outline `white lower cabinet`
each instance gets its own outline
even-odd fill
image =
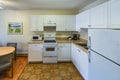
[[[71,47],[71,43],[58,43],[58,61],[71,61],[71,49],[70,51]]]
[[[85,80],[88,80],[88,54],[76,46],[77,45],[72,44],[71,53],[72,61],[73,63],[76,67]]]
[[[29,47],[28,52],[28,62],[34,62],[38,61],[41,62],[42,60],[42,54],[43,50],[42,52],[43,46],[43,44],[29,44],[28,47],[29,45],[28,49]]]

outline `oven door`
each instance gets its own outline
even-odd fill
[[[47,45],[45,44],[43,47],[43,54],[44,58],[46,55],[46,57],[49,56],[53,57],[51,56],[57,56],[58,55],[57,52],[57,46],[55,45],[49,45],[51,44]]]

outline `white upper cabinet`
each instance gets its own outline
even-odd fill
[[[57,21],[57,25],[56,30],[59,31],[64,31],[65,29],[65,15],[59,15],[58,17],[57,15],[56,23]]]
[[[112,28],[120,28],[120,0],[110,0],[109,3],[109,13],[108,11],[109,15],[109,27]]]
[[[33,31],[43,31],[43,20],[44,16],[42,15],[32,15],[31,18],[31,23],[30,30]]]
[[[57,21],[56,19],[57,23],[56,21],[57,29],[55,30],[60,31],[75,31],[76,27],[75,28],[76,23],[75,22],[76,20],[75,15],[61,15],[57,16]]]
[[[90,25],[90,10],[85,10],[87,11],[84,11],[80,13],[77,15],[76,16],[76,31],[79,31],[81,27],[82,28],[88,28]]]
[[[93,28],[107,28],[107,24],[108,14],[107,15],[108,9],[108,2],[106,2],[104,3],[99,5],[95,7],[90,9],[90,27]]]
[[[76,23],[76,19],[75,15],[66,15],[65,18],[65,25],[66,29],[64,30],[69,31],[75,31],[76,27],[75,29]]]
[[[83,12],[78,14],[77,16],[76,14],[76,31],[80,31],[80,28],[120,28],[120,0],[110,0],[108,1],[103,3],[97,6],[90,9]]]
[[[52,24],[50,25],[55,24],[56,24],[56,15],[45,15],[44,18],[44,26],[48,24]]]
[[[45,25],[49,26],[47,25],[56,26],[56,30],[59,31],[75,31],[76,27],[76,19],[75,15],[34,15],[32,16],[31,17],[31,31],[43,31],[43,26],[47,26]]]

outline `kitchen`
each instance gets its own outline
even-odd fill
[[[18,41],[18,46],[17,53],[19,54],[23,53],[21,54],[26,54],[28,51],[28,43],[31,39],[31,36],[37,33],[38,34],[40,34],[44,32],[42,30],[41,33],[38,32],[40,31],[33,31],[33,33],[30,29],[30,25],[31,27],[30,23],[31,23],[30,19],[31,15],[44,15],[42,14],[51,15],[62,15],[60,14],[65,15],[69,15],[67,14],[72,15],[78,13],[78,12],[77,11],[65,10],[60,10],[62,11],[57,10],[53,11],[45,10],[39,10],[41,11],[33,10],[27,10],[21,11],[13,10],[15,11],[8,10],[6,11],[2,10],[0,14],[1,14],[0,18],[2,22],[1,26],[6,26],[5,28],[3,27],[1,27],[0,32],[2,32],[1,34],[0,35],[1,36],[0,41],[0,45],[4,46],[6,43],[7,42],[16,41],[14,42]],[[111,11],[113,10],[113,12],[111,12],[111,17],[105,15],[109,12],[105,12],[106,10],[106,9],[110,10],[108,9],[110,8],[106,8],[106,3],[109,6],[106,2],[103,7],[99,9],[97,8],[98,7],[92,8],[90,11],[89,9],[83,12],[83,16],[81,13],[80,15],[82,16],[79,16],[84,18],[83,20],[82,18],[83,22],[80,20],[77,20],[78,17],[76,19],[76,29],[78,30],[65,32],[67,30],[63,31],[58,31],[57,33],[57,37],[67,37],[72,33],[73,33],[77,31],[81,31],[79,32],[76,33],[81,33],[80,34],[80,38],[87,39],[88,41],[88,34],[87,36],[88,30],[86,30],[90,27],[97,28],[95,27],[100,28],[106,28],[108,27],[117,28],[118,30],[119,26],[119,22],[120,20],[118,20],[119,12],[120,11],[116,10],[120,6],[117,6],[113,5],[115,4],[111,5],[116,7],[111,7],[113,8]],[[7,34],[7,26],[7,22],[23,22],[23,35],[11,35]],[[89,11],[91,15],[91,23],[89,20],[89,13],[88,15]],[[79,22],[77,24],[77,21],[79,21],[83,23],[82,26]],[[80,30],[79,30],[80,28],[85,28]],[[90,5],[85,8],[92,6]],[[112,25],[107,25],[105,24],[110,24],[109,23]],[[116,1],[118,1],[118,5],[119,3],[119,1],[117,0]],[[105,13],[103,14],[99,15],[101,14],[100,13]],[[76,15],[78,16],[80,14]],[[96,15],[96,16],[93,15],[97,14]],[[115,15],[112,14],[117,14]],[[112,0],[114,1],[115,1],[115,0]],[[115,10],[114,8],[115,8],[116,8]],[[99,12],[97,11],[99,10]],[[111,19],[109,19],[110,17]],[[106,20],[107,18],[108,20]],[[110,20],[112,21],[108,21]],[[112,22],[112,24],[110,23]],[[3,32],[1,31],[5,31]],[[3,36],[4,34],[4,38]],[[87,14],[84,14],[85,13]],[[91,26],[92,25],[94,26]],[[65,34],[67,35],[64,35]]]

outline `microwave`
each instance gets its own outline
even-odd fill
[[[42,40],[42,36],[38,35],[33,35],[32,38],[32,40]]]

